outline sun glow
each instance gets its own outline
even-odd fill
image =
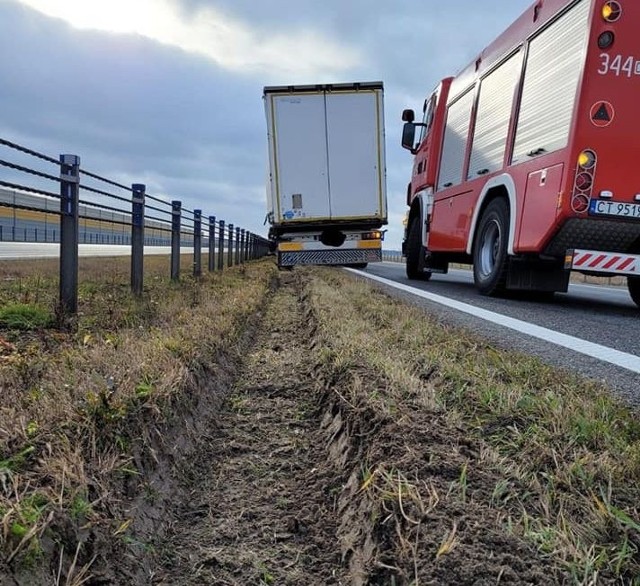
[[[172,0],[43,0],[18,0],[24,4],[48,16],[62,19],[77,28],[97,30],[120,34],[136,34],[210,58],[224,68],[251,72],[266,71],[272,74],[293,74],[323,77],[346,71],[359,64],[360,56],[354,49],[310,30],[300,30],[272,33],[262,30],[211,7],[206,7],[187,17]]]
[[[155,37],[157,33],[162,31],[168,23],[161,21],[166,20],[167,10],[167,3],[160,0],[110,0],[106,2],[95,0],[19,0],[24,4],[49,16],[63,19],[75,27],[83,29],[94,29],[120,33],[137,33],[142,35]]]

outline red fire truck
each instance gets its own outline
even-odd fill
[[[435,272],[446,272],[450,262],[473,264],[474,282],[481,294],[497,295],[511,289],[550,293],[567,290],[571,270],[603,276],[626,275],[630,296],[640,307],[640,44],[640,2],[636,0],[539,0],[455,77],[442,80],[424,102],[422,122],[416,122],[414,110],[404,110],[402,146],[415,154],[412,177],[407,194],[408,214],[403,250],[409,279],[427,279]]]

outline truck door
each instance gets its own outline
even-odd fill
[[[437,100],[437,94],[435,91],[430,98],[424,100],[422,126],[420,127],[419,146],[415,161],[413,186],[416,191],[424,188],[433,186],[433,179],[430,180],[427,173],[430,161],[431,147],[431,137],[430,135],[434,118],[435,108]]]
[[[276,182],[279,207],[280,221],[302,220],[310,218],[316,220],[330,217],[329,186],[325,118],[325,100],[323,94],[285,95],[273,97],[274,117],[276,121],[276,167],[278,176],[274,178]]]
[[[327,147],[329,155],[330,183],[330,205],[331,217],[336,219],[380,216],[382,212],[382,191],[381,178],[383,174],[381,152],[381,138],[379,96],[376,92],[361,91],[326,93]]]

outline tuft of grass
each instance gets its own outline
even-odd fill
[[[81,494],[77,494],[71,502],[70,511],[71,518],[77,521],[84,519],[90,516],[92,512],[92,507],[91,503],[87,500],[86,496]]]
[[[50,327],[54,321],[53,315],[43,307],[35,305],[22,303],[11,303],[0,308],[0,327],[19,330],[32,330]]]
[[[23,448],[15,454],[0,460],[0,474],[4,473],[7,474],[12,474],[19,471],[24,465],[30,455],[35,451],[35,447],[30,445]]]

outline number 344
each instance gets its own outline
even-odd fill
[[[617,76],[626,76],[630,78],[633,74],[640,75],[640,61],[636,61],[635,57],[631,56],[626,57],[626,58],[621,55],[616,55],[612,56],[603,52],[600,56],[601,61],[601,65],[597,72],[602,75],[613,74]]]

